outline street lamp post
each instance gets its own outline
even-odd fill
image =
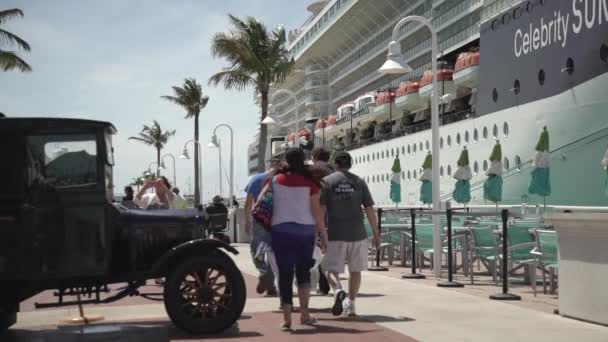
[[[173,164],[173,186],[177,187],[176,178],[176,170],[175,163],[176,161],[175,156],[169,153],[162,156],[161,161],[160,169],[166,169],[166,167],[164,161],[165,157],[171,157]]]
[[[432,140],[432,187],[433,211],[440,211],[440,183],[439,166],[440,162],[439,137],[439,115],[437,89],[437,59],[438,52],[437,37],[437,33],[434,28],[431,21],[421,16],[409,16],[400,20],[394,28],[392,35],[392,40],[388,46],[388,55],[386,61],[379,70],[381,72],[385,74],[400,74],[412,72],[412,68],[406,64],[401,53],[401,45],[397,42],[399,30],[402,26],[409,22],[416,21],[421,23],[427,27],[431,33],[431,43],[432,49],[431,53],[432,71],[433,75],[432,82],[433,90],[431,96],[431,118]],[[433,238],[433,247],[435,251],[441,251],[442,246],[441,242],[440,217],[433,214],[434,231]],[[434,253],[433,257],[434,265],[434,272],[437,277],[441,277],[441,253]]]
[[[218,128],[223,127],[227,128],[230,132],[230,164],[229,169],[230,167],[229,186],[229,198],[230,202],[234,196],[234,156],[233,151],[234,147],[233,142],[233,131],[232,127],[226,124],[218,124],[214,129],[212,139],[210,145],[220,148],[220,143],[217,137],[216,132]],[[220,188],[221,186],[221,163],[220,165]],[[221,189],[220,192],[221,194]]]
[[[195,206],[196,206],[202,203],[203,188],[202,181],[202,171],[201,166],[202,152],[202,147],[199,141],[193,139],[186,142],[183,149],[182,154],[178,157],[181,159],[190,159],[187,148],[188,144],[192,143],[198,146],[198,160],[199,162],[197,166],[198,170],[198,180],[199,188],[195,190]],[[196,194],[197,190],[199,194],[199,198],[196,198]]]
[[[222,197],[223,195],[223,191],[222,170],[222,160],[221,147],[221,143],[220,139],[215,136],[212,136],[212,140],[211,141],[207,146],[210,148],[217,148],[218,150],[218,163],[219,169],[218,167],[219,177],[219,193]]]

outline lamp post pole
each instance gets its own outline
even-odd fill
[[[187,147],[190,142],[198,146],[198,157],[199,162],[197,166],[198,170],[198,180],[199,188],[194,190],[196,193],[197,189],[199,193],[198,203],[195,195],[195,207],[203,202],[203,195],[202,172],[201,166],[202,154],[202,147],[199,141],[192,139],[188,141],[184,144],[183,152],[180,156],[180,159],[189,159]]]
[[[177,187],[176,178],[175,156],[171,154],[167,153],[169,154],[165,154],[161,159],[161,166],[164,167],[164,161],[165,157],[171,157],[173,164],[173,184],[176,188]]]
[[[395,26],[392,35],[392,41],[389,43],[387,61],[380,69],[382,73],[395,74],[411,72],[412,70],[409,66],[405,65],[401,51],[401,45],[397,42],[399,30],[404,24],[414,21],[420,22],[430,30],[431,36],[431,58],[433,78],[432,79],[433,90],[431,96],[431,120],[432,142],[432,187],[433,211],[440,211],[440,181],[439,168],[440,160],[439,137],[439,118],[437,76],[437,58],[438,52],[437,33],[433,26],[431,21],[421,16],[409,16],[400,20]],[[433,222],[434,226],[433,235],[433,247],[435,251],[440,251],[442,247],[441,240],[440,217],[433,214]],[[435,267],[434,272],[437,277],[441,277],[441,253],[434,253],[433,259]]]
[[[216,146],[216,147],[220,148],[220,142],[217,137],[216,132],[218,128],[223,127],[227,128],[230,132],[230,164],[229,169],[230,167],[229,184],[229,198],[230,202],[234,196],[234,148],[233,140],[234,136],[232,126],[225,124],[219,124],[214,128],[213,133],[211,144]],[[221,153],[220,155],[220,194],[221,192]]]

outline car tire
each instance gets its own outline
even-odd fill
[[[244,279],[240,271],[230,257],[219,250],[210,255],[191,257],[178,261],[172,271],[167,277],[164,289],[164,303],[168,316],[177,327],[192,334],[208,334],[220,332],[232,326],[241,315],[244,308],[246,297],[246,289]]]
[[[0,335],[10,327],[16,323],[17,319],[17,312],[7,312],[0,308]]]

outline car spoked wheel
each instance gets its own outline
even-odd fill
[[[232,260],[220,251],[219,253],[213,255],[189,258],[179,262],[177,266],[167,279],[164,296],[167,313],[176,326],[188,332],[196,334],[213,333],[221,331],[231,326],[240,316],[244,308],[246,293],[244,280],[240,272]]]

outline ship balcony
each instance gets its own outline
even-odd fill
[[[312,81],[306,81],[305,84],[305,88],[306,90],[310,90],[322,88],[326,88],[328,86],[328,82],[326,81],[314,80]]]
[[[306,97],[305,96],[304,102],[305,106],[317,106],[324,103],[328,101],[326,97],[315,95],[310,95]]]

